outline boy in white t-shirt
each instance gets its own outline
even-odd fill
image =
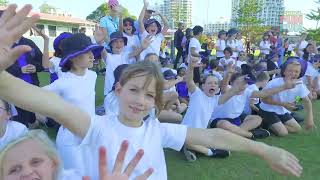
[[[223,52],[226,47],[226,40],[225,42],[226,36],[226,31],[222,30],[220,31],[219,31],[218,35],[218,39],[216,43],[216,59],[219,60],[224,57],[224,52]]]
[[[0,151],[5,146],[11,141],[26,133],[28,130],[26,126],[18,122],[10,120],[11,115],[10,110],[11,112],[11,105],[5,101],[4,101],[0,99]]]
[[[121,143],[123,139],[129,139],[134,146],[128,148],[129,159],[135,155],[138,149],[145,148],[145,154],[138,166],[129,176],[134,179],[152,165],[156,171],[149,179],[167,179],[166,166],[163,148],[168,147],[178,150],[180,150],[183,144],[197,144],[214,148],[214,147],[245,152],[258,156],[267,162],[269,166],[279,173],[289,175],[300,176],[302,172],[302,168],[294,155],[282,149],[249,140],[223,130],[216,129],[199,129],[187,128],[181,125],[165,124],[158,123],[157,119],[152,119],[144,121],[143,118],[153,107],[161,108],[161,99],[163,87],[163,81],[162,76],[157,66],[152,63],[145,62],[132,65],[127,69],[126,73],[120,80],[116,88],[117,94],[120,100],[120,112],[119,116],[103,118],[103,119],[90,118],[90,116],[76,107],[67,103],[57,96],[51,93],[34,86],[27,84],[4,71],[15,59],[15,56],[29,50],[25,47],[10,49],[16,37],[21,35],[32,26],[39,17],[38,15],[33,15],[29,18],[25,18],[31,10],[31,6],[26,6],[19,12],[15,14],[15,6],[11,4],[5,12],[8,22],[15,21],[21,24],[17,27],[12,27],[12,31],[8,31],[8,23],[0,27],[0,34],[6,34],[6,36],[0,36],[0,46],[9,51],[0,58],[0,96],[23,108],[49,116],[83,138],[81,147],[86,159],[83,164],[87,165],[86,170],[93,179],[97,179],[99,173],[97,172],[98,158],[92,157],[92,152],[95,152],[99,146],[105,145],[110,153],[107,160],[108,164],[111,165],[108,171],[111,172],[112,165],[119,164],[115,157],[120,147],[116,145]],[[131,163],[125,160],[124,165]],[[46,106],[49,101],[51,106]],[[107,174],[104,169],[102,174]]]
[[[283,91],[272,96],[262,99],[262,103],[260,105],[261,110],[259,111],[261,116],[263,117],[263,123],[266,128],[270,128],[276,135],[281,136],[285,136],[289,133],[296,133],[301,131],[301,127],[297,121],[290,115],[290,111],[294,111],[296,108],[295,101],[297,97],[303,98],[302,100],[306,114],[306,119],[305,121],[307,130],[313,128],[314,124],[313,117],[312,104],[308,96],[310,92],[301,81],[295,88]],[[289,58],[281,69],[281,73],[282,77],[274,79],[268,83],[265,89],[269,89],[277,86],[282,85],[288,81],[297,80],[305,75],[307,63],[302,60],[293,57]]]
[[[159,56],[161,44],[164,39],[164,35],[168,32],[169,26],[167,19],[161,14],[157,12],[153,13],[154,16],[159,15],[164,25],[163,29],[161,25],[156,19],[149,19],[145,21],[144,22],[144,17],[148,7],[149,3],[148,1],[145,1],[139,17],[139,22],[140,32],[141,41],[148,37],[151,37],[152,42],[151,43],[146,49],[141,52],[140,56],[140,60],[144,60],[146,55],[150,53],[155,53]]]
[[[255,128],[259,127],[262,121],[261,117],[254,115],[241,116],[244,110],[247,100],[251,98],[262,98],[270,96],[274,94],[294,87],[296,82],[289,81],[285,84],[283,84],[267,90],[261,91],[252,91],[248,89],[244,88],[243,91],[234,96],[229,100],[223,104],[219,105],[212,114],[210,128],[221,128],[232,132],[244,137],[253,139],[258,138],[264,138],[270,136],[270,133],[266,131],[268,130],[258,129]],[[247,83],[246,77],[241,75],[240,73],[235,73],[237,74],[233,74],[230,80],[231,87],[229,87],[229,90],[238,86],[242,86],[243,83]]]
[[[233,53],[232,48],[228,47],[226,48],[225,48],[223,52],[224,52],[224,57],[219,60],[219,66],[223,67],[225,70],[227,66],[230,65],[235,65],[236,61],[234,58],[232,58]]]

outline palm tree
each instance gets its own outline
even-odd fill
[[[307,13],[307,18],[310,20],[315,20],[317,22],[316,27],[317,30],[318,28],[318,27],[320,19],[320,9],[319,6],[316,10],[312,10],[308,15]],[[318,1],[315,1],[315,3],[320,4],[320,0],[316,0]]]

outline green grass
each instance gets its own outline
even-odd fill
[[[279,175],[270,170],[266,164],[258,158],[247,155],[247,154],[232,152],[231,158],[223,159],[213,159],[203,156],[198,155],[198,159],[195,163],[190,163],[186,161],[182,153],[169,150],[165,151],[169,179],[176,180],[210,180],[214,179],[219,180],[236,180],[240,179],[253,180],[287,180],[296,179],[298,178],[284,177]],[[320,129],[317,129],[312,132],[303,131],[302,133],[295,135],[292,134],[285,138],[271,137],[263,141],[268,144],[284,148],[298,157],[304,169],[301,179],[306,180],[315,180],[320,179]],[[103,89],[104,77],[99,76],[97,81],[96,92],[96,104],[99,105],[103,102]],[[315,122],[318,127],[320,126],[320,110],[320,101],[318,101],[313,104]],[[45,74],[41,74],[40,77],[41,85],[47,84],[48,80],[48,76]]]

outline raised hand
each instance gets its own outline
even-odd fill
[[[154,38],[154,36],[148,35],[141,43],[141,48],[144,49],[148,48],[151,43],[153,42]]]
[[[200,57],[196,57],[191,55],[190,58],[190,65],[193,67],[202,67],[203,65],[201,62],[201,58]]]
[[[283,175],[289,176],[290,175],[300,177],[300,176],[302,172],[303,168],[300,166],[299,161],[294,155],[282,149],[276,147],[270,146],[269,146],[264,149],[264,154],[263,152],[262,157],[268,164],[273,170]]]
[[[27,16],[32,9],[32,5],[26,5],[16,13],[17,5],[13,4],[14,5],[9,5],[2,15],[0,19],[0,72],[1,72],[11,66],[20,55],[29,51],[31,51],[31,47],[25,45],[17,46],[13,49],[11,48],[15,41],[16,41],[26,32],[32,27],[39,18],[39,15],[33,15],[28,18]]]
[[[286,108],[287,110],[291,111],[295,111],[296,109],[296,105],[293,103],[284,103],[282,106]]]
[[[32,29],[36,31],[45,41],[47,40],[48,42],[49,38],[43,31],[42,31],[35,26],[32,26]]]
[[[105,32],[101,27],[96,27],[96,28],[93,34],[94,37],[96,42],[97,42],[97,44],[101,45],[105,42],[106,36],[106,32],[105,34],[106,30]]]
[[[144,153],[143,150],[139,150],[135,156],[130,162],[125,169],[123,173],[122,171],[123,163],[124,163],[125,155],[128,149],[128,141],[123,141],[121,145],[121,147],[118,153],[114,167],[111,174],[108,174],[107,167],[107,160],[106,149],[102,147],[99,150],[99,180],[128,180],[130,176],[134,170],[141,159]],[[153,170],[154,169],[150,168],[141,175],[137,177],[136,176],[136,180],[146,180],[153,172]],[[87,177],[83,177],[83,180],[90,180],[90,178],[86,176]]]

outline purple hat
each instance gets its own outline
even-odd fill
[[[128,39],[125,37],[124,37],[122,32],[116,31],[117,32],[113,32],[110,36],[110,40],[109,45],[111,47],[112,42],[118,39],[121,39],[121,37],[124,41],[125,47],[127,44]]]
[[[176,76],[172,70],[170,69],[167,70],[163,72],[163,76],[165,80],[171,80],[176,78]]]
[[[151,24],[156,23],[157,27],[158,27],[158,31],[157,34],[159,34],[161,32],[162,28],[161,24],[155,19],[149,19],[145,21],[144,24],[145,29],[147,29]]]
[[[62,67],[71,59],[87,52],[92,51],[93,54],[95,58],[100,56],[101,55],[101,51],[105,48],[104,47],[96,44],[92,44],[91,40],[89,37],[82,33],[76,33],[78,34],[74,34],[70,37],[63,40],[61,45],[62,55],[62,59],[59,65],[61,67]]]
[[[305,75],[307,68],[308,64],[307,61],[304,60],[298,57],[289,57],[285,63],[281,66],[281,76],[284,76],[284,72],[286,68],[288,65],[289,64],[295,61],[299,63],[300,63],[301,67],[301,71],[299,77],[300,78],[301,78]]]
[[[66,32],[61,33],[58,37],[56,37],[53,43],[54,50],[56,51],[60,49],[59,46],[62,40],[66,39],[67,38],[72,36],[72,33]]]

